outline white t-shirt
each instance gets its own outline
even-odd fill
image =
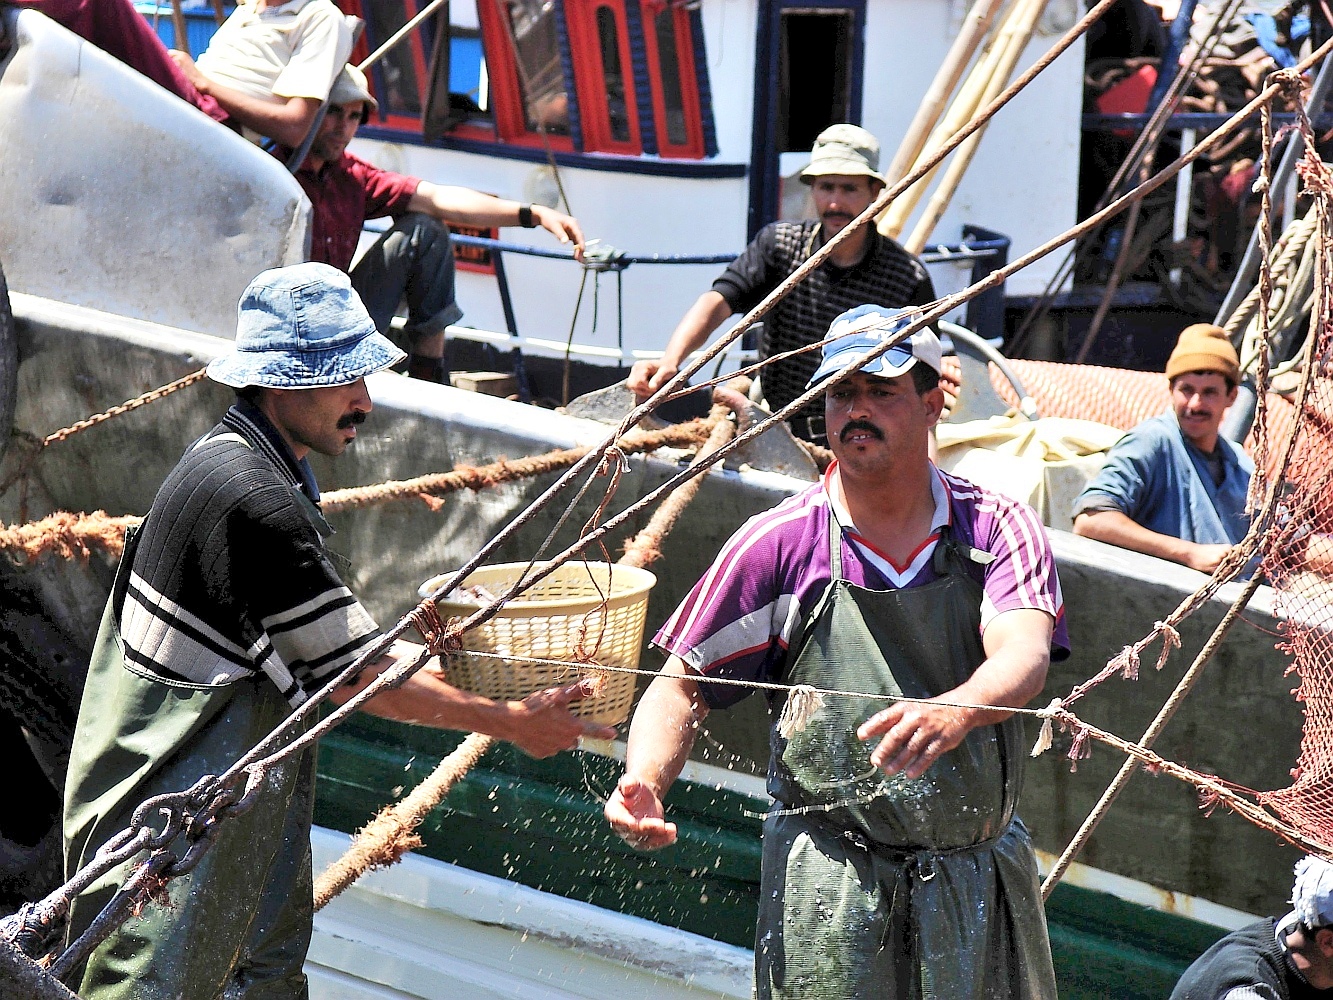
[[[278,98],[305,97],[321,101],[327,96],[334,80],[352,52],[353,37],[349,22],[330,0],[296,0],[267,6],[262,12],[255,9],[257,0],[243,0],[213,36],[208,48],[197,60],[198,69],[213,81],[257,98]]]

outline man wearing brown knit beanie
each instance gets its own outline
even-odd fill
[[[1236,399],[1239,370],[1237,353],[1221,327],[1198,323],[1183,330],[1165,368],[1171,391],[1171,411],[1137,425],[1114,445],[1101,471],[1074,501],[1074,533],[1179,563],[1210,574],[1230,548],[1244,536],[1250,523],[1244,507],[1254,464],[1239,446],[1219,434],[1219,428],[1226,410]]]

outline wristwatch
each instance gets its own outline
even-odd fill
[[[533,208],[531,204],[524,204],[519,207],[517,215],[519,225],[525,228],[536,228],[538,225],[533,213]]]

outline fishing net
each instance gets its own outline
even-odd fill
[[[1314,207],[1302,223],[1315,225],[1314,298],[1302,352],[1280,365],[1280,375],[1270,387],[1268,346],[1288,343],[1291,316],[1270,330],[1269,320],[1283,312],[1279,296],[1274,296],[1271,257],[1260,275],[1264,301],[1259,339],[1264,346],[1256,360],[1260,402],[1247,446],[1258,466],[1249,493],[1254,526],[1206,585],[1142,640],[1126,648],[1100,672],[1051,707],[1052,717],[1076,734],[1072,757],[1086,751],[1087,736],[1115,746],[1152,768],[1161,768],[1199,789],[1204,806],[1221,804],[1309,851],[1333,855],[1333,441],[1333,328],[1329,319],[1330,267],[1329,199],[1333,191],[1333,172],[1309,153],[1297,168]],[[1257,576],[1273,587],[1280,648],[1290,656],[1286,672],[1297,680],[1292,694],[1304,713],[1300,753],[1288,787],[1257,792],[1158,758],[1145,750],[1151,740],[1135,745],[1083,723],[1070,713],[1071,706],[1097,685],[1117,675],[1134,677],[1140,655],[1155,639],[1169,640],[1178,624],[1217,592],[1219,585],[1258,563]],[[1042,412],[1086,417],[1123,427],[1165,407],[1167,388],[1164,377],[1147,375],[1126,380],[1124,391],[1109,394],[1094,370],[1082,369],[1077,380],[1061,367],[1016,363]]]

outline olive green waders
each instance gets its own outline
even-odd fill
[[[84,1000],[185,1000],[306,998],[307,988],[302,968],[311,933],[312,895],[309,834],[313,807],[314,751],[308,750],[272,769],[254,806],[241,816],[222,820],[216,840],[192,873],[169,881],[165,893],[123,924],[90,957],[81,983],[72,983]],[[138,538],[129,537],[96,642],[76,730],[65,794],[64,823],[67,874],[71,874],[90,860],[99,846],[128,825],[134,809],[147,797],[187,789],[205,774],[221,774],[279,724],[291,710],[267,676],[258,676],[216,688],[166,680],[146,674],[125,660],[117,623]],[[130,872],[130,863],[100,880],[76,900],[71,919],[71,941],[86,928]],[[182,856],[189,842],[178,836],[171,848]]]
[[[1028,834],[1015,815],[1025,757],[1020,719],[976,729],[918,779],[888,778],[868,763],[875,741],[863,745],[854,735],[859,724],[887,706],[884,701],[833,696],[789,742],[774,732],[772,771],[778,805],[765,821],[759,916],[756,938],[756,992],[761,1000],[939,999],[946,1000],[1054,998],[1055,983],[1034,855]],[[878,592],[843,580],[840,527],[831,521],[832,581],[792,645],[784,680],[790,683],[922,698],[936,696],[961,684],[986,659],[980,639],[981,587],[968,572],[962,548],[945,529],[934,556],[939,579],[922,587]]]

